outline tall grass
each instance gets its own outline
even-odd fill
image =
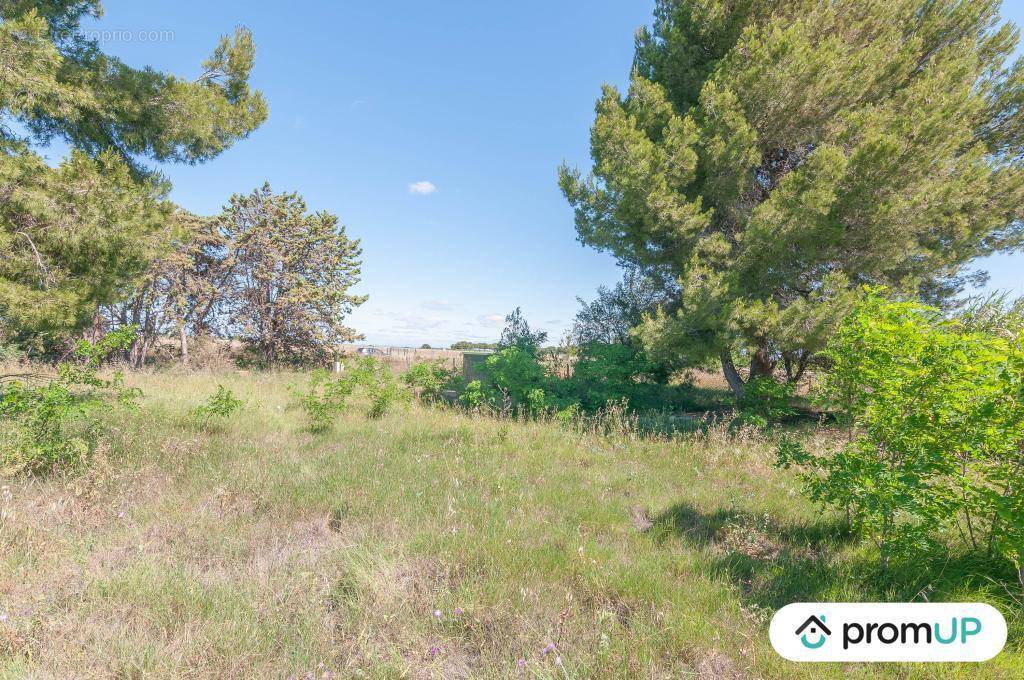
[[[1012,677],[1022,671],[1020,607],[1000,574],[952,556],[881,577],[870,550],[851,540],[838,516],[824,515],[801,496],[792,477],[773,468],[773,444],[761,431],[716,425],[652,438],[637,418],[614,408],[567,425],[548,419],[500,419],[416,404],[373,421],[355,404],[328,433],[310,433],[287,387],[308,380],[302,374],[153,374],[129,377],[146,395],[139,413],[117,420],[96,464],[83,474],[7,480],[0,496],[0,669],[4,677],[326,677],[649,677]],[[929,665],[801,666],[780,660],[767,644],[767,623],[773,610],[793,600],[985,600],[1001,608],[1011,623],[1011,646],[994,662],[978,666]],[[215,429],[196,427],[189,414],[220,382],[247,406]],[[809,447],[829,432],[807,432]]]

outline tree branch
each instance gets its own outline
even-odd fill
[[[17,231],[16,234],[22,236],[28,242],[30,247],[34,254],[38,267],[42,273],[40,280],[40,285],[44,290],[48,290],[50,281],[50,272],[43,262],[40,254],[34,243],[28,234],[22,231]]]

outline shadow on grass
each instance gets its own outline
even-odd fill
[[[841,523],[828,518],[802,525],[778,525],[768,518],[736,511],[720,510],[707,514],[687,504],[677,504],[655,518],[652,533],[658,541],[667,541],[679,537],[693,545],[707,549],[711,569],[741,586],[744,600],[762,607],[778,608],[792,602],[817,600],[832,589],[832,580],[835,574],[832,558],[842,547],[855,539]]]
[[[670,408],[639,410],[635,412],[638,433],[643,436],[668,436],[706,431],[713,426],[719,426],[723,424],[735,426],[742,424],[742,420],[737,418],[741,413],[735,409],[735,403],[731,402],[716,404],[705,404],[711,408],[696,410],[674,410]],[[795,405],[792,414],[772,422],[772,426],[791,431],[796,431],[834,425],[838,422],[836,414],[811,407],[807,405]]]
[[[927,554],[882,570],[875,551],[865,544],[838,518],[823,517],[808,523],[781,524],[769,517],[722,509],[709,514],[687,504],[677,504],[655,518],[651,534],[655,541],[682,540],[705,549],[710,569],[738,585],[745,603],[772,609],[803,601],[982,601],[998,603],[1011,624],[1011,638],[1024,638],[1024,623],[1021,619],[1021,595],[1014,571],[1004,560],[966,551]]]

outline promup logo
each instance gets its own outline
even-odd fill
[[[770,639],[777,652],[785,658],[796,661],[985,661],[997,655],[1006,642],[1006,625],[1003,616],[991,606],[977,603],[913,603],[899,604],[877,603],[806,603],[789,605],[777,612],[770,626]]]
[[[800,636],[802,644],[809,649],[817,649],[823,646],[831,632],[824,622],[825,616],[821,616],[811,615],[796,631],[796,635]],[[816,639],[815,643],[808,640],[808,634],[814,639]]]

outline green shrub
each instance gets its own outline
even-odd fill
[[[624,345],[594,342],[582,347],[571,377],[561,378],[549,374],[539,356],[517,346],[505,348],[488,357],[481,368],[482,378],[466,385],[459,399],[469,409],[487,408],[504,415],[522,412],[534,415],[551,410],[560,411],[575,405],[583,412],[595,413],[606,408],[609,402],[623,405],[631,411],[677,409],[688,405],[689,395],[685,387],[670,387],[663,384],[667,377],[641,350]]]
[[[309,429],[314,432],[324,432],[330,429],[337,415],[345,409],[350,397],[357,393],[366,397],[369,401],[368,417],[374,419],[380,418],[398,406],[408,404],[412,393],[395,379],[394,375],[388,367],[372,357],[361,357],[348,364],[343,375],[335,379],[325,371],[318,371],[313,374],[306,392],[299,394],[299,402],[307,417]]]
[[[359,386],[368,387],[375,383],[382,372],[389,370],[380,361],[371,356],[362,356],[346,362],[345,365],[345,370],[342,376],[339,380],[349,382],[354,386]]]
[[[664,368],[653,362],[643,350],[626,344],[590,342],[580,347],[574,362],[555,350],[540,350],[546,335],[532,331],[518,309],[509,318],[496,352],[489,356],[480,369],[481,377],[463,387],[459,399],[461,404],[472,410],[489,410],[499,415],[557,413],[575,405],[582,412],[593,414],[605,410],[610,401],[631,411],[666,411],[700,408],[719,408],[719,402],[732,403],[731,399],[708,389],[706,396],[688,386],[667,385],[668,376]],[[414,367],[407,379],[411,385],[436,385],[439,380],[433,379],[426,367]],[[567,369],[572,367],[571,375],[563,378],[552,374],[549,368]],[[771,401],[770,411],[774,416],[783,406]]]
[[[208,430],[212,422],[226,420],[242,408],[244,402],[234,396],[231,390],[218,384],[216,393],[210,396],[205,403],[192,410],[191,415],[203,430]]]
[[[369,398],[370,404],[367,416],[372,419],[379,419],[398,406],[405,405],[411,400],[411,392],[397,381],[389,367],[372,357],[360,357],[340,381],[351,381],[353,388],[360,387]]]
[[[544,389],[540,388],[535,388],[528,391],[525,396],[524,404],[531,413],[537,413],[546,409],[547,405],[547,398]]]
[[[515,406],[528,403],[528,395],[536,389],[543,389],[547,381],[546,372],[537,359],[536,355],[518,347],[509,347],[489,356],[484,365],[484,372],[493,388],[510,399]]]
[[[121,327],[106,334],[100,339],[94,342],[83,338],[75,344],[74,355],[87,366],[94,369],[99,367],[102,362],[109,358],[112,354],[126,350],[130,347],[137,337],[137,328],[129,325]]]
[[[571,426],[576,424],[580,419],[582,412],[581,406],[577,403],[574,403],[556,412],[555,417],[558,422],[564,426]]]
[[[808,452],[793,441],[785,440],[778,451],[781,466],[799,465],[806,488],[812,499],[846,510],[854,527],[879,545],[883,566],[894,556],[911,556],[937,542],[959,535],[970,550],[1000,552],[1020,567],[1024,560],[1024,475],[1020,463],[1024,433],[1024,332],[982,327],[961,320],[945,318],[939,311],[916,303],[890,302],[873,290],[840,327],[825,352],[831,364],[821,391],[825,404],[842,410],[851,433],[847,444],[819,453]]]
[[[298,394],[299,403],[306,416],[309,431],[320,433],[329,430],[338,414],[345,409],[348,397],[352,394],[354,387],[354,382],[349,378],[333,380],[327,371],[320,370],[313,373],[310,380],[309,386],[305,392]]]
[[[468,383],[462,393],[459,397],[459,401],[469,410],[478,411],[488,404],[489,399],[484,389],[482,381],[478,380],[473,380]]]
[[[25,380],[15,380],[0,384],[0,474],[12,474],[23,471],[35,472],[75,466],[86,463],[95,451],[105,429],[104,416],[113,411],[118,404],[132,404],[138,391],[124,389],[122,375],[117,373],[109,380],[101,377],[97,372],[100,361],[111,353],[129,347],[134,338],[134,329],[124,329],[95,343],[83,340],[75,347],[75,357],[79,363],[64,362],[58,366],[57,377],[39,385],[31,384]]]
[[[498,350],[515,349],[527,354],[536,356],[541,347],[547,340],[548,335],[545,331],[532,331],[527,321],[522,314],[521,308],[517,308],[505,318],[505,325],[499,341],[496,346]]]
[[[793,383],[780,383],[769,377],[760,377],[750,381],[744,386],[743,395],[737,402],[738,413],[734,421],[738,424],[747,424],[762,427],[791,418],[797,414],[792,405],[795,387]]]
[[[410,392],[397,382],[389,371],[385,374],[389,377],[376,383],[369,388],[370,408],[367,415],[372,419],[378,419],[390,412],[396,407],[407,404],[411,398]]]
[[[481,384],[480,391],[483,399],[492,407],[507,415],[524,408],[528,413],[538,413],[549,407],[546,389],[552,382],[536,355],[523,348],[512,346],[489,356],[483,367],[485,379]]]
[[[403,382],[418,392],[419,398],[425,401],[435,401],[440,398],[443,391],[453,386],[456,379],[456,372],[448,366],[444,360],[437,360],[414,363],[403,376]]]
[[[565,381],[561,389],[562,394],[570,400],[579,402],[585,409],[592,411],[602,408],[610,401],[626,400],[632,409],[659,408],[663,389],[659,383],[666,379],[659,367],[649,360],[644,352],[628,345],[597,342],[591,342],[582,347],[571,378]]]
[[[75,393],[70,384],[57,380],[38,387],[15,383],[6,388],[0,401],[0,419],[3,423],[3,432],[0,436],[0,470],[5,474],[12,474],[23,470],[36,471],[77,465],[85,461],[95,448],[99,434],[96,421],[90,417],[90,408],[95,405],[91,399]]]
[[[594,413],[605,409],[610,401],[630,410],[680,408],[688,401],[683,388],[666,386],[668,375],[640,349],[626,344],[590,342],[580,347],[577,359],[563,362],[560,368],[573,368],[570,376],[565,378],[550,374],[551,361],[545,361],[545,357],[556,360],[564,358],[558,351],[540,349],[547,337],[545,333],[532,331],[518,307],[507,319],[497,352],[488,357],[481,368],[482,378],[465,386],[459,400],[466,407],[477,410],[486,408],[502,415],[521,413],[536,415],[545,412],[562,411],[574,405],[583,412]]]

